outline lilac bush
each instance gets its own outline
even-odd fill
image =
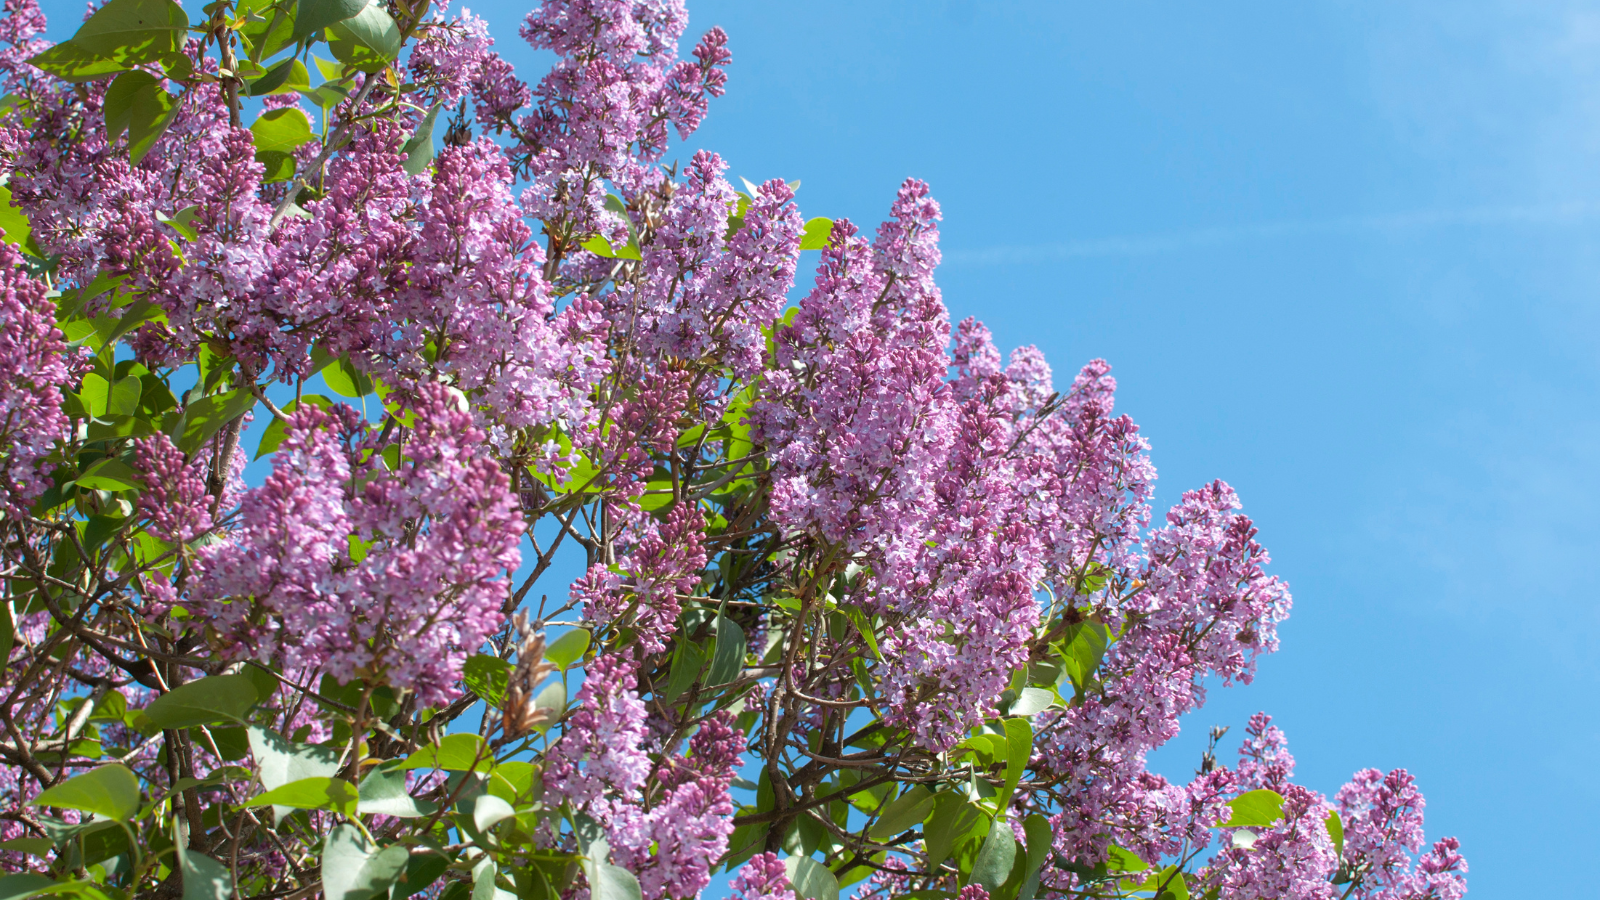
[[[1220,481],[1190,491],[1153,526],[1150,450],[1098,359],[1061,383],[1034,347],[1003,357],[980,322],[951,323],[937,285],[940,210],[924,182],[906,180],[876,230],[800,213],[794,182],[733,185],[716,153],[671,156],[726,88],[730,38],[714,27],[678,56],[689,18],[681,0],[543,0],[520,36],[558,59],[536,83],[521,81],[470,12],[403,0],[222,0],[191,10],[168,0],[112,0],[94,6],[71,41],[49,45],[35,0],[6,0],[0,34],[0,469],[0,647],[0,862],[6,896],[367,898],[638,900],[730,891],[745,900],[855,897],[1456,900],[1466,893],[1458,841],[1425,839],[1422,795],[1407,772],[1361,771],[1331,799],[1297,782],[1285,738],[1264,713],[1249,721],[1235,767],[1217,764],[1218,729],[1193,781],[1174,784],[1145,765],[1214,687],[1249,682],[1291,604],[1234,490]],[[251,487],[242,476],[250,458],[271,469]]]

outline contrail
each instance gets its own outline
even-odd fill
[[[1223,226],[1163,234],[1072,240],[1047,244],[966,250],[953,248],[944,253],[943,262],[954,265],[976,265],[1021,264],[1073,258],[1146,255],[1247,240],[1314,234],[1367,231],[1397,231],[1430,227],[1573,223],[1600,214],[1600,203],[1587,202],[1424,211],[1380,215],[1346,216],[1320,220],[1289,221],[1240,226]]]

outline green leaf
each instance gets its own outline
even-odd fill
[[[548,645],[545,651],[544,658],[563,672],[580,659],[589,647],[591,640],[590,632],[585,629],[575,628],[566,632]]]
[[[871,830],[869,835],[875,840],[886,841],[921,823],[934,808],[935,798],[932,792],[924,785],[916,785],[889,804]]]
[[[236,761],[245,759],[249,754],[250,749],[247,731],[242,727],[229,727],[211,726],[207,731],[222,759],[226,761]],[[190,733],[194,740],[204,746],[209,747],[197,730],[192,729]]]
[[[276,151],[258,151],[255,155],[256,161],[263,165],[265,170],[262,177],[262,184],[277,183],[293,179],[296,173],[296,163],[293,155],[286,152]],[[291,210],[291,215],[299,215]],[[296,205],[293,209],[301,209]]]
[[[183,900],[227,900],[233,893],[232,875],[228,868],[210,857],[179,844],[178,851],[182,870]]]
[[[133,107],[142,91],[157,84],[157,79],[149,73],[135,70],[122,73],[115,79],[105,95],[102,109],[108,142],[113,142],[127,131],[132,119]]]
[[[140,70],[130,70],[119,75],[108,90],[103,104],[108,141],[114,141],[126,130],[131,163],[138,164],[165,132],[178,111],[177,99],[167,93],[155,76]]]
[[[131,374],[118,380],[110,392],[107,405],[108,415],[132,415],[137,413],[142,392],[142,382],[138,377]]]
[[[974,863],[969,881],[980,885],[992,894],[1009,878],[1016,857],[1016,843],[1014,833],[1003,817],[993,822]]]
[[[1182,872],[1176,865],[1166,867],[1161,873],[1153,878],[1154,883],[1152,887],[1160,890],[1156,900],[1188,900],[1189,896],[1186,882]]]
[[[321,869],[323,892],[327,900],[367,900],[386,895],[405,870],[410,855],[405,846],[396,844],[378,850],[354,825],[342,824],[331,830],[325,843]]]
[[[264,8],[275,4],[261,0],[253,0],[257,15],[247,20],[238,33],[248,46],[248,58],[255,62],[270,59],[295,42],[292,32],[294,21],[292,9],[281,7],[269,11]]]
[[[461,800],[460,811],[470,816],[474,827],[481,833],[486,832],[496,824],[515,815],[515,811],[507,801],[493,794],[485,793]]]
[[[934,811],[927,821],[923,830],[929,865],[935,868],[944,861],[959,842],[977,825],[986,818],[982,810],[968,801],[964,793],[945,791],[937,795]]]
[[[806,224],[799,247],[800,250],[818,250],[825,249],[833,226],[833,220],[822,217],[811,218]]]
[[[1033,728],[1026,718],[1013,718],[1005,720],[1006,740],[1006,765],[1004,790],[997,802],[997,809],[1003,813],[1009,805],[1010,799],[1024,772],[1032,752],[1033,740]]]
[[[839,900],[839,887],[837,879],[829,869],[808,856],[790,855],[784,862],[786,872],[797,896],[806,900]]]
[[[1107,850],[1107,870],[1117,872],[1140,872],[1150,869],[1149,864],[1130,851],[1113,844]]]
[[[45,790],[32,801],[32,805],[74,809],[98,814],[117,821],[125,821],[132,818],[139,810],[141,799],[138,777],[130,770],[119,764],[109,764],[97,768]]]
[[[94,326],[103,344],[113,344],[124,335],[146,322],[155,321],[165,321],[165,311],[148,299],[138,299],[124,308],[119,316],[104,316],[95,318]]]
[[[11,193],[8,187],[0,184],[0,227],[4,232],[4,241],[20,248],[28,248],[31,236],[31,225],[23,212],[13,203]]]
[[[1026,717],[1035,715],[1050,707],[1055,701],[1055,695],[1050,691],[1038,688],[1027,687],[1021,690],[1018,698],[1008,711],[1009,715]]]
[[[680,636],[675,648],[672,662],[662,699],[669,703],[673,702],[693,685],[698,678],[704,666],[704,653],[699,645]]]
[[[317,69],[324,81],[331,82],[339,81],[344,76],[344,66],[338,63],[322,59],[313,54],[312,58]]]
[[[434,159],[435,153],[433,141],[433,134],[438,113],[441,107],[436,103],[430,109],[412,136],[405,145],[403,151],[406,156],[404,170],[411,175],[417,175],[424,171]]]
[[[617,255],[608,239],[603,236],[597,235],[579,245],[584,249],[599,256],[607,258],[615,258]]]
[[[854,625],[876,658],[882,662],[883,658],[876,637],[874,628],[869,615],[859,607],[851,606],[843,606],[839,611]]]
[[[297,58],[290,58],[271,67],[260,77],[251,82],[248,89],[248,95],[255,97],[310,89],[309,73],[304,63]]]
[[[198,232],[194,226],[193,221],[200,208],[196,205],[190,205],[180,210],[174,215],[170,217],[161,212],[156,212],[155,216],[158,220],[172,228],[188,240],[192,241],[198,239]]]
[[[328,32],[334,38],[329,47],[340,61],[367,71],[375,71],[398,56],[402,43],[402,36],[398,25],[390,14],[380,4],[374,3],[364,7],[355,15],[330,26]]]
[[[1036,813],[1027,817],[1024,821],[1026,844],[1024,879],[1017,896],[1016,900],[1033,900],[1038,888],[1043,867],[1050,855],[1054,834],[1048,820],[1044,815]]]
[[[250,390],[241,388],[232,391],[200,398],[189,403],[177,425],[176,445],[187,454],[195,452],[225,425],[241,416],[255,405],[255,398]]]
[[[479,859],[473,870],[473,886],[469,900],[515,900],[515,895],[500,888],[497,883],[499,871],[492,858],[487,855]],[[591,884],[591,895],[598,893]]]
[[[399,818],[415,818],[430,815],[438,809],[432,802],[418,800],[410,796],[407,790],[405,768],[390,764],[386,764],[372,769],[361,781],[358,790],[360,802],[360,810],[363,815],[376,814],[393,816]]]
[[[230,721],[242,722],[245,714],[258,702],[259,698],[252,679],[246,675],[237,674],[204,677],[195,681],[186,683],[159,697],[142,711],[160,729],[175,729]]]
[[[546,709],[553,710],[557,718],[566,710],[566,692],[565,685],[559,680],[552,680],[535,696],[534,705],[536,709]],[[551,723],[547,722],[542,725],[535,726],[536,730],[542,731],[548,728]]]
[[[1282,818],[1283,797],[1275,791],[1262,789],[1248,792],[1229,802],[1232,812],[1231,818],[1221,827],[1269,827]]]
[[[30,873],[20,873],[0,877],[0,900],[20,900],[55,886],[55,880],[42,875]]]
[[[1080,693],[1102,660],[1110,639],[1109,628],[1092,618],[1069,626],[1068,635],[1061,648],[1061,660],[1064,668],[1075,687]]]
[[[513,665],[509,661],[481,653],[468,658],[463,669],[463,683],[476,694],[497,707],[503,699]]]
[[[589,251],[605,258],[617,258],[637,260],[642,259],[638,246],[631,240],[626,244],[620,247],[613,246],[609,240],[602,236],[598,235],[584,242],[580,246]]]
[[[300,92],[305,98],[311,101],[326,112],[348,98],[352,91],[341,85],[330,83],[326,83],[308,91],[304,90]]]
[[[712,660],[706,682],[708,687],[716,687],[733,681],[742,671],[748,647],[748,640],[741,626],[719,613],[716,618],[716,640]]]
[[[28,59],[28,63],[63,80],[74,83],[80,83],[97,80],[125,70],[127,65],[92,52],[78,44],[66,40]]]
[[[188,30],[188,18],[182,7],[170,0],[111,0],[89,18],[71,39],[72,43],[96,55],[125,64],[152,62],[181,51]]]
[[[493,757],[478,735],[469,733],[456,733],[442,737],[438,743],[420,749],[407,757],[403,764],[404,769],[437,769],[449,771],[489,771],[493,766]]]
[[[88,373],[83,378],[79,393],[80,400],[90,416],[100,418],[105,416],[110,392],[110,384],[105,378],[98,374]]]
[[[321,371],[324,381],[333,392],[343,397],[358,398],[373,393],[374,386],[371,378],[356,368],[347,357],[340,357],[330,361]]]
[[[641,900],[642,894],[639,883],[633,873],[626,869],[600,860],[586,859],[583,868],[590,884],[591,897],[595,900]],[[474,900],[479,900],[475,891]]]
[[[292,41],[299,42],[309,37],[319,36],[325,28],[359,13],[367,6],[368,0],[299,0],[296,6],[292,36]]]
[[[259,767],[259,776],[263,786],[269,790],[309,777],[331,776],[339,769],[339,754],[332,749],[312,745],[290,742],[274,732],[257,726],[248,726],[250,748]]]
[[[89,489],[115,491],[142,489],[143,485],[134,470],[114,457],[107,457],[93,464],[76,479],[78,485]]]
[[[273,805],[304,809],[327,809],[350,816],[356,815],[359,799],[359,793],[356,787],[341,779],[329,777],[310,777],[288,783],[259,795],[247,801],[249,806]]]
[[[167,56],[162,62],[162,67],[166,76],[170,80],[181,83],[193,80],[194,76],[193,62],[186,56],[179,54]],[[243,67],[250,69],[252,74],[258,74],[253,65],[247,61],[240,63]]]
[[[259,459],[266,454],[276,451],[286,435],[286,423],[281,419],[274,417],[264,430],[254,458]],[[322,395],[308,394],[303,396],[297,401],[292,401],[280,408],[286,413],[291,413],[298,409],[300,403],[309,403],[321,409],[330,409],[335,402]]]
[[[339,754],[331,749],[288,741],[272,731],[251,725],[248,729],[250,747],[258,765],[260,779],[264,787],[269,791],[305,778],[333,776],[339,769]],[[274,817],[280,820],[290,810],[289,806],[274,806]]]
[[[1344,843],[1344,831],[1341,818],[1336,810],[1330,812],[1325,822],[1330,837],[1335,846],[1336,856],[1342,859]]]
[[[291,153],[304,144],[315,138],[306,114],[296,106],[268,110],[258,117],[251,127],[254,145],[258,152],[278,152]]]
[[[397,887],[393,896],[399,900],[417,894],[432,885],[449,867],[451,859],[439,853],[416,852],[410,855],[402,881]]]
[[[0,850],[23,853],[41,858],[45,858],[54,847],[54,842],[46,838],[32,837],[22,837],[0,842]]]

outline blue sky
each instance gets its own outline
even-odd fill
[[[691,0],[692,34],[719,23],[731,34],[730,86],[691,145],[721,151],[735,176],[799,178],[806,215],[846,216],[873,228],[906,175],[927,179],[943,204],[945,262],[939,278],[954,317],[980,316],[1003,347],[1037,343],[1064,381],[1095,356],[1113,363],[1121,403],[1153,442],[1161,510],[1186,489],[1221,476],[1237,488],[1297,601],[1279,653],[1263,662],[1254,686],[1217,691],[1155,765],[1186,779],[1213,723],[1241,729],[1249,713],[1265,708],[1287,732],[1305,783],[1331,793],[1358,767],[1410,768],[1427,794],[1429,835],[1458,834],[1472,865],[1472,897],[1520,898],[1534,880],[1594,858],[1600,838],[1600,618],[1593,573],[1600,549],[1600,77],[1600,3],[1461,0],[1444,2],[976,3],[814,2],[785,4]],[[542,63],[514,34],[531,0],[473,3],[530,81]],[[70,35],[82,7],[66,0],[45,0],[55,38]]]

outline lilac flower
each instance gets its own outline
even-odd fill
[[[68,418],[62,411],[62,389],[74,369],[60,330],[56,327],[53,306],[42,283],[25,275],[20,254],[9,244],[0,244],[0,449],[0,489],[3,493],[3,509],[22,515],[50,483],[40,467],[68,426]]]
[[[1276,624],[1287,616],[1291,601],[1285,585],[1262,572],[1269,559],[1255,539],[1256,530],[1248,517],[1230,512],[1241,505],[1231,488],[1219,480],[1201,490],[1185,492],[1181,503],[1168,513],[1168,527],[1156,530],[1149,539],[1149,561],[1141,579],[1147,587],[1127,608],[1140,614],[1140,631],[1180,629],[1190,636],[1197,663],[1206,671],[1221,676],[1225,684],[1251,681],[1256,656],[1276,649]]]
[[[1467,863],[1459,852],[1459,841],[1451,836],[1435,843],[1430,851],[1419,859],[1413,872],[1386,894],[1369,895],[1391,900],[1459,900],[1466,895],[1466,883]]]
[[[166,541],[186,543],[212,527],[210,501],[201,467],[187,460],[166,435],[159,433],[134,442],[135,467],[146,489],[139,495],[137,508],[149,520],[151,533]]]
[[[394,295],[394,313],[402,325],[378,341],[385,376],[402,383],[442,373],[473,394],[482,424],[497,431],[512,432],[561,420],[580,428],[591,420],[590,386],[608,371],[602,327],[586,320],[590,308],[577,303],[556,317],[549,288],[541,272],[543,256],[509,190],[511,175],[505,158],[492,142],[481,140],[467,146],[447,149],[438,159],[426,205],[417,211],[417,237],[407,253],[410,263]]]
[[[0,90],[7,94],[17,93],[29,69],[22,62],[50,46],[42,37],[47,23],[35,0],[5,0],[3,8],[5,15],[0,20],[0,71],[5,73],[0,83]]]
[[[1422,797],[1405,773],[1362,772],[1336,797],[1348,841],[1336,856],[1324,797],[1292,783],[1294,760],[1267,715],[1253,716],[1237,770],[1213,767],[1181,786],[1147,770],[1147,759],[1205,699],[1206,679],[1248,683],[1291,605],[1232,489],[1219,481],[1186,495],[1151,532],[1149,443],[1117,410],[1109,364],[1094,359],[1058,392],[1050,366],[1033,346],[1003,356],[979,321],[951,325],[937,285],[940,210],[926,183],[907,179],[872,238],[838,220],[804,300],[787,316],[803,225],[792,187],[776,178],[741,196],[711,151],[664,166],[669,139],[689,137],[726,84],[728,36],[713,28],[680,60],[687,13],[681,0],[545,0],[527,17],[522,36],[557,61],[531,88],[495,52],[484,22],[466,11],[406,23],[411,49],[387,75],[351,74],[352,96],[313,123],[336,143],[307,142],[289,155],[299,181],[262,183],[279,164],[239,122],[209,36],[186,45],[193,71],[165,133],[138,163],[104,129],[111,78],[68,84],[23,64],[44,24],[32,0],[7,0],[0,30],[0,76],[17,96],[0,117],[0,154],[11,191],[63,292],[111,278],[81,309],[101,324],[151,301],[161,312],[121,340],[153,373],[205,360],[205,389],[304,385],[330,359],[381,381],[377,397],[325,410],[301,393],[264,484],[243,490],[243,453],[221,460],[218,441],[186,458],[168,436],[186,412],[163,414],[137,440],[69,435],[61,400],[80,372],[52,321],[56,311],[10,247],[0,249],[0,426],[8,527],[5,572],[26,572],[55,536],[20,516],[47,486],[52,464],[84,463],[105,448],[132,460],[142,486],[129,527],[187,546],[175,566],[132,571],[116,552],[78,560],[119,594],[69,625],[27,599],[7,677],[22,747],[60,721],[60,684],[24,698],[40,654],[89,690],[142,671],[70,629],[105,629],[117,652],[155,634],[173,654],[271,662],[298,684],[324,677],[402,693],[403,709],[455,705],[469,653],[505,650],[503,621],[536,585],[509,591],[524,530],[549,514],[589,558],[568,592],[595,641],[575,706],[553,719],[541,757],[540,846],[560,854],[576,848],[562,821],[587,816],[650,899],[698,897],[729,846],[733,774],[750,751],[771,754],[770,787],[810,804],[846,755],[865,779],[890,751],[926,784],[998,782],[950,750],[1000,715],[1005,692],[1071,663],[1034,726],[1026,776],[999,824],[1045,812],[1052,836],[1044,893],[1084,893],[1080,868],[1108,860],[1113,843],[1155,866],[1184,857],[1197,896],[1331,898],[1336,878],[1353,899],[1460,900],[1466,867],[1452,838],[1422,854]],[[690,705],[656,696],[683,628],[714,607],[739,617],[763,663]],[[870,899],[933,891],[985,900],[989,893],[952,872],[912,872],[915,851],[877,857],[882,866],[855,895]],[[334,740],[333,713],[285,688],[256,713],[297,739]],[[741,900],[793,900],[780,860],[759,854],[734,879]],[[1268,828],[1228,829],[1231,798],[1255,788],[1281,793],[1285,816]],[[444,150],[416,173],[405,150],[429,109],[453,122]],[[242,878],[289,873],[286,851],[233,846]],[[309,109],[288,92],[263,101],[267,115],[293,120]],[[147,749],[125,759],[154,784],[173,775]],[[95,727],[110,749],[149,743],[110,721]],[[332,817],[319,811],[296,836],[312,847]],[[457,124],[470,97],[482,133],[473,141]],[[38,785],[0,781],[0,792],[20,804]],[[847,739],[869,715],[882,746]],[[202,458],[224,479],[216,499],[207,491]],[[205,750],[165,759],[210,768]]]
[[[425,386],[413,404],[417,424],[394,471],[388,470],[376,448],[359,444],[362,430],[348,417],[341,420],[310,406],[294,414],[266,483],[244,495],[241,507],[242,527],[230,542],[208,548],[199,563],[201,606],[227,653],[328,672],[343,681],[361,673],[379,675],[397,687],[416,691],[421,703],[435,703],[454,698],[464,659],[502,622],[507,587],[502,573],[516,567],[519,527],[505,476],[496,464],[477,456],[482,437],[459,402],[440,386]]]
[[[1375,769],[1366,769],[1356,773],[1336,794],[1335,801],[1343,823],[1345,835],[1344,859],[1358,882],[1357,896],[1393,900],[1412,896],[1408,892],[1414,883],[1412,855],[1420,851],[1424,843],[1423,816],[1425,801],[1412,776],[1403,769],[1396,769],[1385,775]],[[1441,876],[1439,884],[1447,887],[1452,880],[1446,873],[1465,870],[1463,862],[1456,870],[1445,865],[1456,848],[1446,846],[1442,852],[1436,847],[1430,869],[1424,876]]]
[[[1331,900],[1340,893],[1330,881],[1338,862],[1325,821],[1330,808],[1321,797],[1299,786],[1285,786],[1282,820],[1244,844],[1236,840],[1234,846],[1223,849],[1200,875],[1203,882],[1219,886],[1223,897],[1246,900]]]
[[[607,827],[617,815],[626,816],[633,796],[651,772],[652,764],[645,752],[645,708],[632,688],[633,664],[620,655],[601,657],[588,667],[577,699],[578,711],[572,716],[561,739],[550,752],[545,775],[545,785],[555,801],[570,803],[575,810],[585,812]]]
[[[775,854],[763,852],[755,855],[741,867],[729,886],[737,900],[795,900],[796,895],[788,880],[784,864]]]
[[[1251,717],[1247,726],[1248,739],[1241,745],[1238,775],[1243,790],[1267,789],[1281,792],[1290,782],[1295,766],[1294,758],[1287,748],[1287,742],[1281,730],[1271,724],[1271,717],[1264,713],[1257,713]]]

